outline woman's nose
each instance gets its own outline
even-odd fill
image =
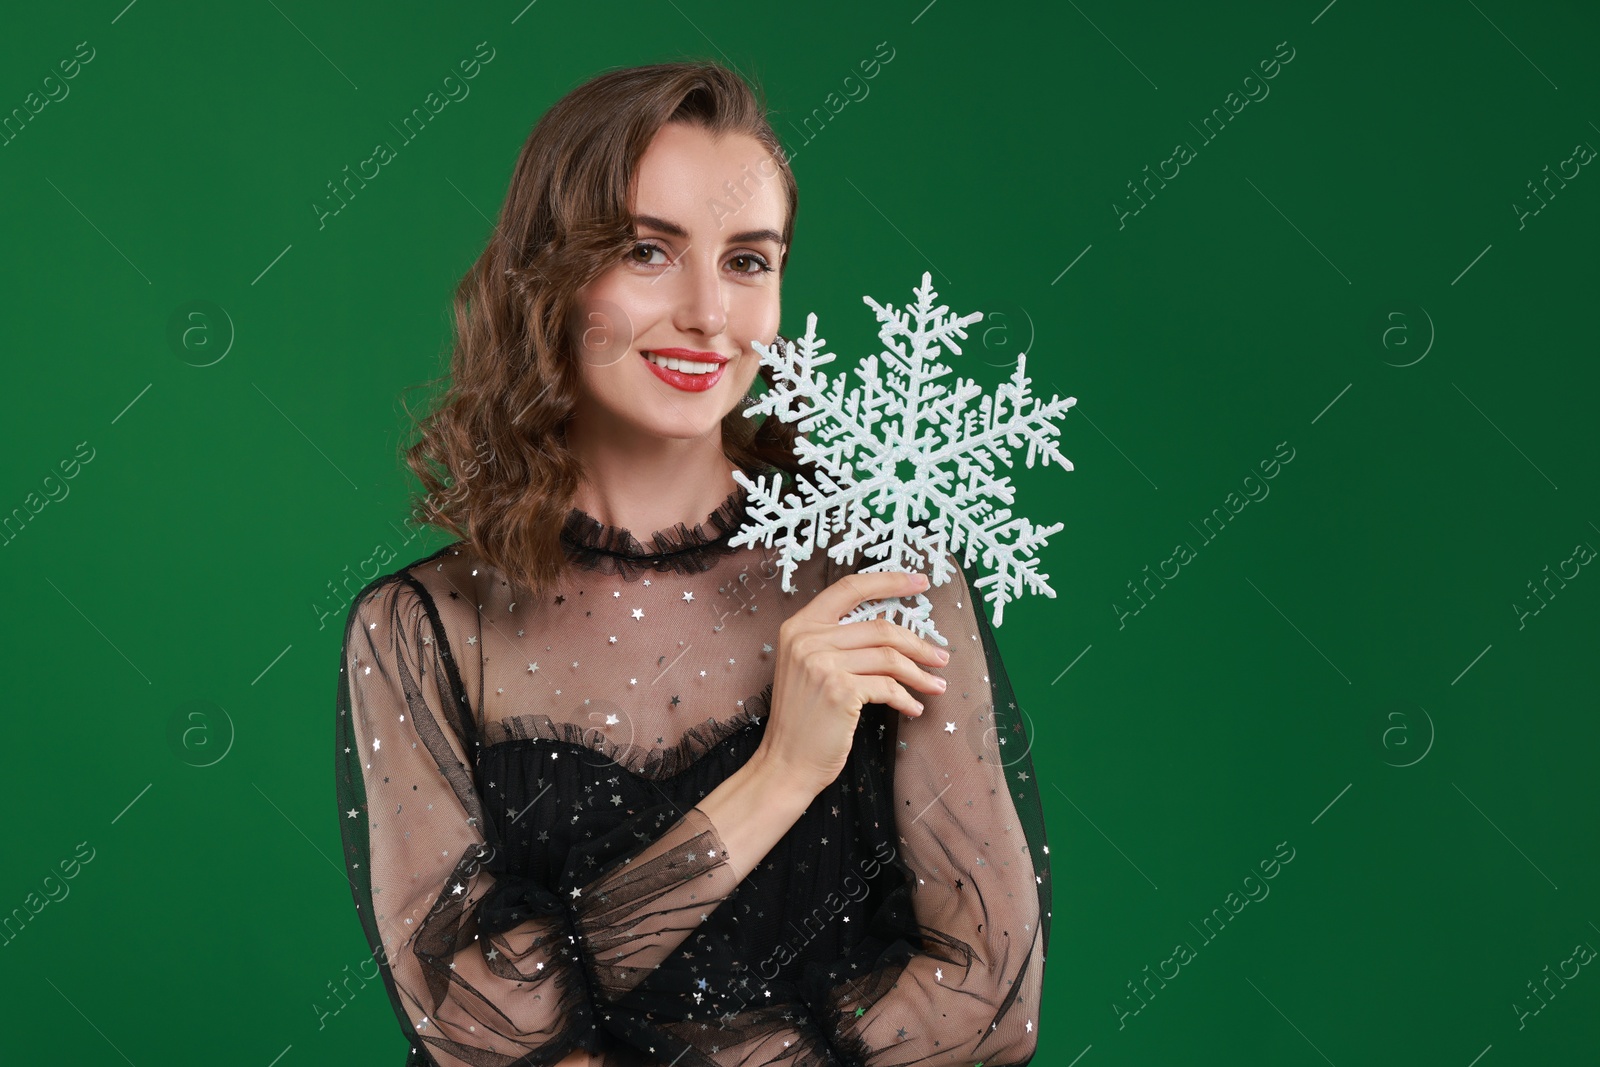
[[[710,335],[720,333],[725,328],[727,315],[724,303],[723,281],[715,274],[715,265],[706,266],[697,264],[679,268],[676,323],[679,328]]]

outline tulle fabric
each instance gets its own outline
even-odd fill
[[[607,1064],[1000,1065],[1030,1063],[1036,1047],[1050,914],[1050,866],[1027,728],[984,612],[972,602],[967,575],[928,592],[940,630],[953,640],[944,694],[917,694],[928,710],[911,720],[878,703],[863,708],[846,768],[742,883],[733,880],[722,840],[697,804],[757,750],[769,715],[778,625],[854,566],[815,557],[795,571],[795,592],[782,591],[772,550],[725,544],[744,518],[745,490],[737,487],[705,521],[637,537],[574,509],[562,532],[570,566],[560,590],[534,603],[460,541],[370,584],[351,604],[337,693],[336,772],[339,818],[353,899],[407,1044],[406,1064],[551,1065],[581,1047]]]

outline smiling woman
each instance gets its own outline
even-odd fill
[[[729,545],[749,510],[734,475],[811,474],[795,454],[796,426],[742,415],[757,375],[774,384],[755,347],[778,341],[779,292],[798,206],[795,180],[750,86],[716,63],[675,63],[607,72],[560,99],[528,136],[490,244],[458,288],[450,383],[407,455],[424,486],[417,513],[460,540],[364,586],[349,606],[336,702],[336,797],[352,898],[409,1048],[406,1065],[626,1067],[672,1064],[809,1067],[1029,1063],[1036,1047],[1050,911],[1050,869],[1028,735],[991,633],[964,575],[932,590],[920,575],[860,571],[822,556],[802,562],[785,592],[767,549]],[[921,592],[954,639],[948,652],[885,620],[838,625],[861,602]]]
[[[612,71],[574,89],[546,112],[523,145],[489,245],[456,289],[454,354],[441,401],[423,420],[406,458],[424,487],[415,516],[479,543],[490,558],[532,589],[544,590],[563,568],[560,534],[571,506],[589,503],[606,519],[648,527],[701,518],[733,488],[733,467],[771,466],[798,472],[792,425],[743,417],[741,403],[760,367],[750,343],[778,341],[779,287],[798,213],[798,187],[758,97],[740,77],[714,64],[679,63]],[[710,353],[729,362],[715,380],[688,390],[658,373],[644,353],[658,348],[689,360]],[[666,485],[689,490],[668,517],[619,513],[590,495],[597,484],[648,489],[629,498],[648,502],[671,498]],[[469,473],[473,454],[486,447],[507,460],[491,469]],[[641,435],[651,435],[649,449],[637,450]]]
[[[787,203],[778,184],[769,181],[747,192],[736,216],[717,210],[730,177],[772,166],[772,152],[754,136],[677,121],[665,123],[641,158],[632,191],[637,239],[620,262],[580,291],[574,322],[582,390],[565,437],[586,471],[574,503],[603,522],[647,530],[708,514],[733,489],[732,464],[723,456],[719,432],[723,419],[752,385],[761,361],[754,344],[775,341],[780,312],[778,263],[785,259]],[[681,515],[682,500],[650,490],[675,481],[700,487],[688,495],[689,511]]]

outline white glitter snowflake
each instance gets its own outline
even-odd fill
[[[1011,467],[1011,450],[1027,443],[1026,466],[1033,467],[1036,454],[1070,472],[1074,467],[1056,448],[1057,419],[1076,403],[1074,396],[1042,403],[1030,393],[1023,352],[1010,379],[990,396],[974,381],[957,377],[951,387],[939,381],[954,372],[941,361],[943,348],[959,356],[967,325],[983,319],[982,311],[954,318],[946,305],[935,305],[930,273],[924,273],[915,304],[901,310],[862,298],[876,310],[884,352],[864,358],[856,370],[861,387],[847,390],[845,373],[832,378],[818,369],[837,358],[816,335],[816,314],[808,314],[806,335],[779,348],[752,343],[773,372],[774,387],[743,412],[749,417],[765,413],[798,425],[797,456],[815,467],[815,474],[788,479],[795,490],[779,497],[786,477],[776,472],[752,480],[738,470],[732,476],[747,489],[750,517],[729,542],[733,546],[777,543],[784,590],[790,591],[794,567],[822,546],[837,563],[853,562],[858,552],[878,561],[861,571],[931,569],[930,584],[937,587],[955,576],[945,556],[965,550],[962,567],[979,555],[990,573],[973,583],[994,607],[993,625],[1002,624],[1004,605],[1025,591],[1055,596],[1032,556],[1063,524],[1037,526],[1008,509],[1015,497],[1009,476],[996,477],[997,462]],[[934,628],[928,597],[919,593],[912,608],[899,598],[863,603],[841,621],[888,617],[941,644],[949,644]]]

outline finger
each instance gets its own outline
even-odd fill
[[[843,625],[837,625],[823,632],[829,643],[836,649],[858,648],[876,645],[887,645],[898,649],[911,659],[941,667],[949,661],[949,652],[931,641],[918,636],[906,627],[890,620],[881,618]]]
[[[857,690],[863,704],[872,703],[884,704],[908,716],[918,716],[924,711],[924,705],[895,680],[882,675],[869,674],[856,676]]]
[[[873,572],[847,574],[818,593],[803,609],[795,613],[819,622],[837,623],[840,618],[864,602],[898,596],[910,596],[928,589],[928,578],[915,572],[889,570]]]
[[[938,694],[948,689],[946,680],[923,669],[897,649],[884,646],[872,646],[836,652],[831,660],[833,669],[846,671],[855,675],[878,675],[888,677],[925,693]]]

